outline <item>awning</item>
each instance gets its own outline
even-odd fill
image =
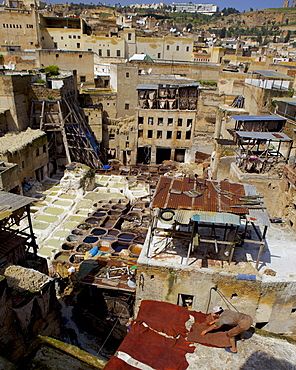
[[[199,214],[192,217],[192,220],[196,222],[216,223],[223,224],[241,225],[240,217],[237,215],[232,214],[228,213],[202,213],[204,214]]]
[[[266,70],[254,70],[253,72],[257,73],[265,77],[267,77],[277,79],[281,79],[292,80],[293,78],[286,75],[282,73],[274,71]]]

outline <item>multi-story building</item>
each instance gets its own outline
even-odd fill
[[[198,82],[186,85],[137,85],[139,106],[136,110],[136,117],[138,125],[137,160],[138,163],[145,163],[160,164],[164,160],[174,160],[179,162],[183,162],[190,159],[197,113],[198,87]]]

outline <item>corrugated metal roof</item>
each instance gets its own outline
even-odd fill
[[[0,210],[6,208],[4,207],[9,207],[9,211],[13,212],[37,200],[35,198],[31,198],[19,195],[6,192],[0,192]],[[6,217],[7,216],[1,217],[1,213],[0,212],[0,220]]]
[[[275,115],[232,115],[231,118],[232,118],[239,122],[244,121],[286,121],[286,119]]]
[[[293,139],[292,139],[285,134],[281,132],[257,132],[241,131],[237,131],[235,132],[237,136],[246,139],[256,139],[263,140],[282,141],[293,141]]]
[[[221,182],[189,177],[181,178],[174,178],[162,176],[158,183],[152,203],[152,208],[169,209],[179,210],[181,209],[194,211],[195,210],[215,212],[227,212],[239,214],[248,214],[248,208],[242,208],[232,207],[235,205],[237,206],[240,202],[239,198],[245,195],[244,188],[242,184],[233,183],[225,181],[221,181]],[[194,194],[186,193],[192,191],[202,194],[199,196],[194,196]]]
[[[249,209],[249,213],[246,217],[248,221],[252,222],[257,225],[270,226],[269,216],[267,210],[268,209]],[[258,193],[255,186],[248,184],[244,184],[245,194],[248,195],[258,195]]]
[[[265,77],[276,78],[291,80],[292,78],[282,73],[274,71],[260,70],[254,70],[253,72],[260,74]]]
[[[213,214],[211,213],[205,214],[207,213],[192,216],[193,221],[200,222],[215,223],[226,224],[239,225],[241,224],[239,215],[234,215],[234,214],[219,212],[221,213],[217,213]]]

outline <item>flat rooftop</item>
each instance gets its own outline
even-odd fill
[[[255,268],[257,258],[259,250],[259,245],[247,242],[235,247],[232,262],[228,263],[227,258],[222,252],[217,259],[213,245],[208,250],[202,245],[195,247],[187,262],[188,247],[190,242],[190,234],[185,227],[180,227],[179,232],[175,234],[173,238],[170,235],[171,228],[166,224],[158,222],[156,232],[152,239],[148,251],[149,238],[152,233],[149,232],[142,252],[137,263],[156,266],[183,268],[193,268],[204,269],[209,272],[215,273],[222,272],[233,274],[253,274],[261,277],[263,281],[291,281],[296,279],[295,258],[296,260],[295,237],[295,232],[289,229],[287,225],[274,223],[268,228],[265,247],[259,261],[258,272]],[[249,239],[258,240],[255,232],[252,228],[248,228],[248,233]],[[244,226],[239,230],[243,232]]]

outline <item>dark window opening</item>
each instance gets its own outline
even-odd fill
[[[171,126],[173,125],[173,118],[168,118],[168,125]]]
[[[177,304],[180,306],[185,307],[189,309],[192,309],[193,301],[194,297],[193,295],[179,294],[178,295],[178,300]]]
[[[36,157],[38,157],[40,153],[39,152],[39,148],[37,148],[36,151]]]
[[[153,117],[148,117],[148,123],[149,125],[153,125],[153,120],[154,122]]]
[[[129,110],[129,103],[125,103],[125,110]]]
[[[162,131],[157,131],[157,139],[162,139]]]
[[[178,126],[182,126],[182,120],[183,122],[182,118],[178,118]]]
[[[177,162],[181,162],[182,164],[185,160],[185,149],[175,149],[175,155],[174,160]]]
[[[122,51],[118,50],[116,52],[117,57],[120,57],[121,52]]]
[[[172,137],[172,131],[167,131],[167,139],[171,139]]]
[[[165,160],[170,160],[171,158],[171,149],[169,148],[156,148],[156,164],[160,164]]]
[[[158,118],[158,125],[163,125],[164,121],[163,118]]]
[[[138,138],[142,138],[143,136],[143,130],[138,130]]]
[[[126,78],[129,78],[129,72],[126,72]]]
[[[131,40],[132,38],[132,34],[130,33],[128,33],[128,40]]]
[[[161,53],[158,53],[158,58],[161,58]]]
[[[148,138],[153,138],[153,130],[148,130]]]
[[[86,76],[80,76],[80,81],[81,83],[86,82]]]
[[[143,124],[144,119],[142,118],[144,117],[138,117],[138,124]]]
[[[185,140],[186,138],[186,140],[190,140],[191,136],[191,131],[187,131],[186,134]]]
[[[80,43],[77,43],[77,48],[80,48]]]
[[[47,147],[46,144],[43,144],[43,153],[47,153],[46,152]]]
[[[110,57],[110,49],[107,49],[107,56]]]
[[[182,132],[181,131],[177,131],[176,134],[176,139],[181,139],[181,136]]]
[[[187,127],[191,126],[192,124],[192,119],[187,119]]]
[[[259,322],[257,323],[256,323],[255,327],[259,329],[261,329],[269,323],[267,322]]]
[[[115,138],[115,134],[114,133],[110,133],[109,136],[109,140],[114,140]]]

